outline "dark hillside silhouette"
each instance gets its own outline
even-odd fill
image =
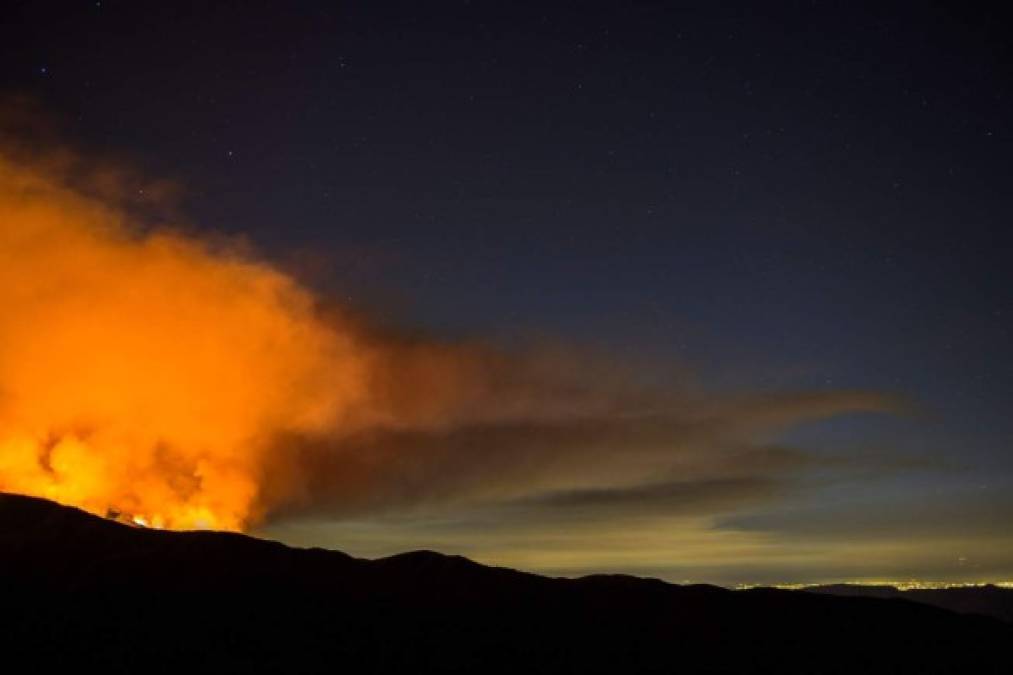
[[[1009,622],[1013,622],[1013,589],[999,587],[994,585],[970,586],[946,588],[925,588],[900,590],[892,586],[878,585],[835,584],[807,587],[805,591],[851,597],[899,598],[934,606],[965,614],[977,614],[994,617]]]
[[[1,639],[6,662],[31,664],[29,671],[71,667],[74,672],[223,672],[395,672],[399,673],[668,672],[870,673],[1009,672],[1008,650],[1013,641],[1013,626],[997,620],[960,614],[902,600],[846,597],[767,589],[732,591],[710,586],[680,586],[625,576],[593,576],[575,580],[555,579],[477,564],[466,559],[422,551],[371,561],[319,549],[301,550],[240,535],[208,532],[184,533],[137,529],[35,498],[0,494],[0,589],[4,602]]]

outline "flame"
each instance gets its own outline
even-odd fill
[[[278,436],[339,430],[363,396],[370,355],[337,318],[322,319],[313,295],[288,276],[229,247],[219,248],[172,230],[146,230],[132,226],[122,210],[67,187],[64,180],[0,156],[0,489],[45,497],[103,515],[113,509],[143,526],[240,530],[264,515],[264,483],[271,480],[267,455]]]

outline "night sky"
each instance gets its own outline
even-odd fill
[[[301,545],[320,545],[369,556],[422,547],[553,574],[617,571],[719,583],[908,579],[981,581],[1013,579],[1013,265],[1013,129],[1013,64],[1006,16],[963,4],[750,3],[444,2],[102,2],[8,2],[0,31],[0,94],[28,96],[76,151],[118,161],[181,186],[180,210],[198,231],[244,235],[255,249],[333,299],[389,325],[442,340],[476,340],[509,350],[536,340],[565,345],[632,368],[661,389],[674,371],[714,396],[870,391],[894,402],[886,409],[801,420],[768,440],[809,460],[763,468],[763,485],[735,473],[670,488],[539,492],[509,501],[450,500],[422,507],[271,520],[259,533]]]

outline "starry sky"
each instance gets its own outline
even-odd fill
[[[662,389],[674,371],[715,396],[871,391],[896,403],[877,409],[799,419],[767,440],[807,461],[771,460],[761,484],[736,470],[686,484],[536,493],[510,502],[453,500],[428,508],[292,517],[268,523],[261,533],[297,544],[333,547],[368,556],[424,547],[553,574],[617,571],[723,584],[886,579],[996,580],[1013,578],[1013,266],[1013,152],[1013,58],[1004,15],[961,3],[806,3],[524,2],[102,2],[9,2],[0,33],[0,92],[31,97],[76,148],[118,159],[182,186],[180,208],[197,229],[242,236],[324,294],[412,331],[504,346],[537,339],[571,346],[632,367]]]

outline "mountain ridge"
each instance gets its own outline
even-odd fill
[[[802,591],[847,597],[894,598],[933,606],[964,614],[975,614],[992,617],[1008,622],[1013,622],[1013,589],[1002,588],[993,584],[985,584],[974,586],[956,586],[944,588],[922,588],[902,589],[886,584],[865,585],[861,584],[826,584],[803,587]]]
[[[298,549],[240,534],[205,532],[170,532],[133,528],[39,499],[0,493],[0,588],[6,597],[0,634],[6,654],[45,655],[50,665],[101,667],[106,672],[205,670],[263,672],[323,672],[346,667],[358,672],[672,672],[946,672],[1003,672],[1013,625],[896,599],[854,598],[772,589],[735,591],[707,585],[677,586],[659,580],[615,575],[596,575],[574,579],[551,578],[428,551],[416,551],[370,561],[323,549]]]

